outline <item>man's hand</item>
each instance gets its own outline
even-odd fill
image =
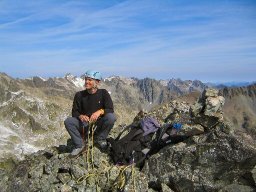
[[[84,115],[80,115],[79,118],[82,122],[89,122],[90,118],[88,116]]]
[[[102,110],[99,110],[97,111],[92,114],[90,118],[90,122],[96,122],[98,118],[102,115]]]

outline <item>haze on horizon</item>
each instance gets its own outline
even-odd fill
[[[224,0],[208,1],[198,0],[194,1],[184,0],[164,0],[160,1],[148,0],[114,0],[102,1],[98,0],[58,1],[43,0],[33,1],[1,0],[0,5],[0,71],[4,72],[13,77],[23,78],[33,76],[49,77],[62,76],[69,73],[79,76],[89,69],[95,69],[101,71],[104,77],[115,75],[141,78],[148,77],[158,79],[180,78],[184,80],[192,80],[196,79],[206,82],[255,81],[256,67],[256,1],[250,0]]]

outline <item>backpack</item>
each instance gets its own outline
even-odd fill
[[[178,132],[182,129],[182,124],[180,123],[172,123],[170,124],[166,124],[163,126],[157,131],[155,139],[151,142],[151,144],[149,152],[147,154],[148,156],[152,155],[156,153],[161,149],[166,146],[170,144],[176,144],[185,140],[189,138],[189,136],[181,135],[177,134],[173,134],[172,132],[174,129],[177,133]]]
[[[128,165],[133,163],[137,163],[135,164],[140,167],[142,166],[144,162],[138,163],[139,162],[143,159],[144,159],[145,155],[142,151],[146,148],[150,148],[153,137],[157,131],[160,127],[160,126],[156,120],[150,117],[144,117],[140,122],[139,126],[135,127],[131,127],[129,133],[120,139],[119,139],[121,135],[119,133],[119,135],[116,139],[110,138],[107,139],[108,143],[110,147],[110,155],[114,163],[114,164],[121,165]]]
[[[175,129],[178,131],[182,128],[182,124],[179,123],[167,124],[161,127],[155,119],[150,117],[146,117],[141,120],[139,126],[131,128],[129,133],[120,139],[122,131],[116,139],[111,138],[107,138],[108,144],[110,147],[110,155],[115,165],[127,165],[135,163],[137,167],[142,168],[145,162],[145,159],[151,155],[156,153],[165,146],[169,144],[175,144],[184,140],[188,138],[187,136],[177,135],[172,135],[172,130]]]

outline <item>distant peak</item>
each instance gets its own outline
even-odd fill
[[[131,84],[135,82],[135,79],[133,78],[118,76],[111,76],[109,77],[104,79],[104,81],[107,81],[120,80],[128,84]]]
[[[71,74],[72,73],[68,73],[66,74],[65,74],[64,78],[68,80],[71,80],[76,78],[77,77]]]
[[[48,80],[44,78],[39,76],[34,76],[30,79],[34,80],[35,79],[39,79],[43,81],[47,81]]]

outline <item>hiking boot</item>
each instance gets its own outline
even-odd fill
[[[73,151],[69,154],[72,156],[76,156],[80,154],[87,149],[86,148],[85,146],[80,147],[82,148],[77,148],[73,149]]]
[[[106,150],[108,146],[107,141],[105,140],[98,140],[97,143],[101,149]]]

